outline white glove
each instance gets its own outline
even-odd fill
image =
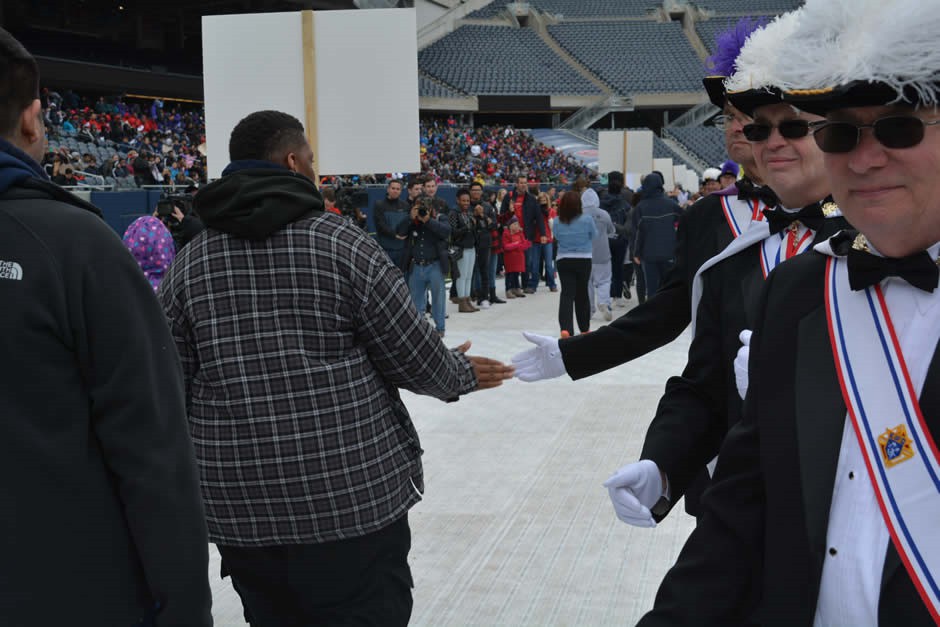
[[[529,332],[523,332],[524,337],[536,346],[512,356],[512,362],[515,367],[515,377],[527,382],[531,382],[559,377],[567,373],[556,338],[536,334]]]
[[[733,363],[737,390],[741,398],[744,399],[748,388],[748,370],[749,348],[752,332],[749,330],[744,330],[739,334],[739,338],[743,345],[739,350]]]
[[[653,518],[650,509],[658,502],[662,495],[662,476],[656,463],[651,460],[643,460],[624,466],[614,473],[603,485],[608,489],[610,498],[617,516],[622,522],[639,527],[655,527],[656,523]]]

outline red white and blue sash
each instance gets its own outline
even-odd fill
[[[743,231],[749,224],[753,220],[759,221],[765,219],[762,212],[765,206],[760,200],[754,199],[750,201],[745,201],[736,196],[728,195],[730,196],[720,196],[720,204],[725,218],[734,238],[739,237]]]
[[[925,423],[918,400],[918,390],[924,383],[912,381],[893,325],[887,303],[879,285],[855,292],[849,288],[846,259],[833,257],[828,260],[826,275],[826,305],[830,339],[842,392],[886,526],[904,565],[934,620],[940,625],[940,484],[940,453]]]
[[[774,268],[782,262],[807,250],[813,242],[813,232],[809,229],[805,229],[803,235],[799,236],[798,230],[794,228],[788,228],[775,235],[770,236],[763,240],[760,251],[760,262],[763,275],[765,279]]]

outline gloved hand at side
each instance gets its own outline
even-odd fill
[[[739,338],[743,345],[739,350],[733,363],[736,386],[741,399],[745,398],[748,386],[748,370],[749,348],[752,332],[749,330],[744,330],[740,333]]]
[[[663,482],[662,475],[656,463],[651,460],[643,460],[624,466],[617,471],[603,484],[608,490],[611,501],[618,518],[628,524],[640,527],[655,527],[656,523],[650,511],[663,495]]]

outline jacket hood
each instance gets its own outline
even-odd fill
[[[48,180],[48,176],[39,164],[24,152],[6,140],[0,139],[0,194],[26,179],[33,178]]]
[[[257,167],[256,163],[242,169],[236,162],[226,168],[222,178],[201,189],[195,196],[194,207],[198,215],[208,227],[228,233],[241,239],[263,240],[290,223],[323,211],[324,207],[320,193],[314,183],[304,176],[278,166],[270,167]]]
[[[664,194],[664,185],[662,177],[657,172],[652,172],[645,177],[641,186],[641,198],[648,198]]]
[[[588,188],[582,193],[581,200],[583,209],[594,208],[600,208],[600,201],[596,192],[592,188]]]

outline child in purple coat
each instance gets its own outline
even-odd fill
[[[145,216],[135,220],[127,229],[123,237],[124,244],[128,248],[143,271],[154,290],[156,292],[162,279],[175,257],[175,246],[171,233],[157,217]]]

